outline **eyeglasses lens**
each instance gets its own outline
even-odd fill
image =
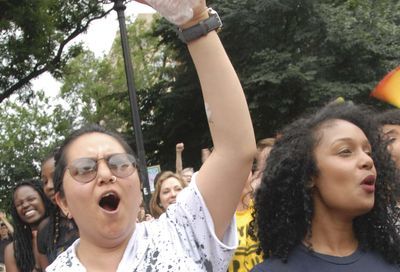
[[[110,157],[109,156],[108,162],[108,166],[113,174],[118,177],[123,178],[128,176],[132,174],[136,168],[136,162],[135,158],[131,155],[127,154],[117,154]]]
[[[91,181],[95,178],[97,174],[98,160],[90,158],[81,158],[72,162],[68,168],[72,177],[77,181],[83,183],[87,183]],[[132,174],[136,169],[136,160],[133,155],[127,154],[114,154],[107,158],[105,160],[112,174],[118,177],[123,178],[128,176]]]

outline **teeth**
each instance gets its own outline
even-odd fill
[[[106,194],[102,197],[106,197],[116,195],[114,193],[110,192]]]
[[[34,214],[36,212],[33,210],[29,210],[31,211],[27,211],[25,214],[25,216],[29,216],[28,217]]]

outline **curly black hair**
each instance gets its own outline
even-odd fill
[[[377,115],[376,115],[375,119],[381,126],[386,125],[400,125],[400,109],[392,109],[383,112]]]
[[[14,251],[14,255],[16,262],[17,266],[20,271],[32,271],[35,266],[35,260],[33,251],[32,246],[32,230],[30,225],[20,219],[17,210],[14,203],[15,199],[14,200],[16,190],[23,186],[28,186],[34,189],[38,193],[40,197],[43,202],[45,209],[45,215],[42,217],[44,218],[48,216],[48,212],[51,206],[50,202],[45,195],[42,189],[40,181],[35,179],[33,180],[27,180],[19,182],[12,190],[12,199],[10,208],[10,212],[13,220],[14,232],[13,236],[14,238],[13,245]]]
[[[320,130],[321,126],[336,119],[344,120],[354,124],[362,130],[369,141],[372,148],[372,156],[377,172],[374,209],[354,219],[353,223],[355,235],[362,249],[375,251],[381,254],[390,263],[400,263],[400,237],[395,225],[398,215],[394,192],[397,185],[397,176],[395,166],[388,153],[386,143],[382,140],[378,129],[379,125],[371,117],[374,112],[365,106],[358,106],[351,103],[331,103],[309,117],[299,119],[286,127],[282,132],[282,136],[276,142],[267,160],[267,164],[261,184],[255,194],[255,209],[253,215],[252,229],[253,237],[256,232],[260,244],[258,251],[263,253],[265,258],[276,257],[286,262],[292,250],[304,240],[310,234],[314,211],[312,193],[311,179],[318,176],[318,169],[313,152],[321,137]]]

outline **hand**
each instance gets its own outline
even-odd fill
[[[184,148],[184,143],[180,143],[176,144],[176,152],[180,152],[179,153],[183,152]]]
[[[2,211],[0,211],[0,219],[2,219],[6,217],[5,213]]]
[[[136,0],[137,2],[149,5],[159,12],[165,18],[172,23],[178,25],[182,25],[186,23],[200,14],[206,9],[206,4],[205,0]]]

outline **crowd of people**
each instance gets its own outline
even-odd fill
[[[72,132],[55,151],[41,162],[41,181],[33,179],[21,181],[13,188],[10,212],[12,226],[4,213],[0,213],[1,233],[0,262],[6,264],[1,269],[13,272],[64,271],[221,271],[225,272],[260,271],[276,272],[373,271],[387,272],[400,271],[400,179],[400,109],[380,113],[362,105],[340,101],[331,102],[312,114],[302,117],[283,128],[275,137],[263,139],[256,143],[249,111],[241,84],[212,24],[218,24],[214,12],[207,8],[205,0],[171,1],[148,0],[151,5],[180,29],[194,63],[201,85],[213,146],[202,151],[202,165],[196,173],[192,167],[183,168],[182,157],[184,143],[176,143],[176,171],[163,171],[157,175],[148,214],[143,203],[136,157],[132,149],[121,136],[98,125],[86,125]]]

